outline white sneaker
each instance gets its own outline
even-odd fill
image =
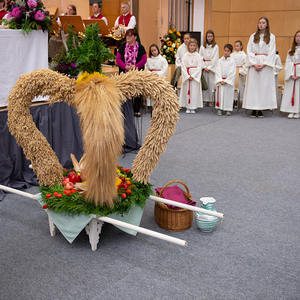
[[[292,119],[294,115],[295,114],[291,113],[287,116],[287,118]]]
[[[188,114],[192,112],[188,109],[186,109],[186,113]]]
[[[294,114],[293,118],[295,119],[299,119],[300,118],[300,114],[299,113],[295,113],[297,114]]]
[[[195,112],[195,110],[191,110],[190,113],[194,114]]]

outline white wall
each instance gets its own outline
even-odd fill
[[[201,31],[201,43],[203,44],[204,29],[204,25],[205,9],[205,0],[194,0],[194,13],[193,20],[194,22],[193,27],[193,31]]]

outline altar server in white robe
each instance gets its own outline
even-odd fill
[[[275,78],[275,88],[276,94],[276,98],[277,100],[279,95],[278,90],[278,75],[282,69],[283,67],[281,61],[281,59],[278,53],[280,52],[276,51],[275,60],[274,72]]]
[[[215,108],[218,110],[217,114],[222,116],[222,110],[226,111],[226,115],[230,116],[233,109],[233,99],[235,86],[236,70],[236,66],[234,58],[229,55],[232,53],[233,47],[231,44],[226,44],[224,47],[224,56],[220,59],[219,59],[217,63],[215,76],[216,94]]]
[[[191,34],[189,33],[185,33],[183,37],[183,42],[185,42],[181,45],[179,47],[176,54],[176,58],[175,62],[176,68],[179,67],[181,67],[182,63],[183,56],[184,56],[187,51],[187,46],[191,37]]]
[[[191,38],[189,42],[187,47],[187,51],[182,60],[182,85],[180,94],[179,101],[181,107],[186,107],[186,113],[195,113],[195,109],[203,107],[202,94],[201,77],[203,61],[202,58],[198,52],[198,44],[195,39]]]
[[[266,17],[261,17],[258,22],[257,32],[251,35],[248,43],[247,50],[246,67],[248,67],[248,73],[246,81],[243,103],[243,108],[252,110],[251,117],[255,117],[264,118],[262,110],[275,109],[277,108],[275,85],[275,78],[274,73],[276,44],[274,35],[270,33],[269,22]]]
[[[166,59],[162,56],[161,55],[158,47],[156,44],[152,44],[149,49],[149,59],[148,57],[147,62],[145,65],[145,69],[146,71],[154,73],[159,76],[166,77],[168,69],[168,63]],[[147,106],[152,106],[152,100],[148,99],[147,100]]]
[[[300,75],[300,30],[295,33],[293,42],[292,47],[288,52],[285,65],[285,86],[281,106],[280,111],[289,113],[288,118],[290,119],[294,118],[295,119],[299,119],[300,113],[299,115],[300,109]]]
[[[215,41],[215,36],[213,31],[211,30],[207,30],[205,38],[204,43],[200,48],[200,54],[203,58],[203,63],[204,61],[203,67],[204,71],[203,72],[205,78],[208,86],[208,89],[203,91],[203,101],[206,102],[211,102],[212,100],[212,90],[215,89],[215,71],[217,62],[219,59],[219,48]]]
[[[247,75],[246,60],[246,54],[243,50],[243,46],[241,41],[237,40],[234,44],[234,51],[231,55],[231,57],[235,60],[236,68],[236,81],[237,83],[236,87],[239,91],[240,101],[244,100],[243,99],[244,93],[244,88],[245,76]],[[233,100],[237,100],[237,96],[236,98]]]
[[[177,50],[175,64],[176,68],[171,80],[171,85],[174,85],[172,86],[177,87],[177,83],[181,75],[181,70],[182,60],[184,55],[187,51],[187,46],[189,41],[191,37],[191,34],[189,33],[185,33],[183,36],[183,44],[179,46]]]

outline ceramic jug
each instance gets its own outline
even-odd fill
[[[199,228],[202,232],[210,232],[214,230],[218,223],[219,219],[218,217],[208,215],[203,213],[197,212],[196,215],[196,222]],[[201,204],[201,208],[206,209],[212,211],[216,211],[214,208],[214,204],[216,200],[212,197],[202,197],[201,199],[200,197]]]

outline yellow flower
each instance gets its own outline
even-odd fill
[[[172,35],[173,31],[171,29],[168,31],[170,35],[171,33]]]
[[[117,188],[119,185],[120,183],[121,185],[122,181],[119,177],[116,177],[116,179],[115,184]]]
[[[173,32],[176,32],[176,28],[175,29],[174,27]]]
[[[98,73],[100,72],[95,72],[92,74],[87,73],[89,72],[85,72],[80,76],[79,77],[76,82],[78,83],[82,81],[88,81],[93,77],[107,78],[107,76],[103,76],[105,75]]]
[[[174,49],[172,46],[170,49],[171,53]]]
[[[169,40],[167,43],[168,46],[171,46],[172,44],[171,40],[170,42]]]
[[[181,36],[180,32],[177,31],[177,35],[180,37]]]
[[[176,40],[175,42],[176,46],[178,43]]]

